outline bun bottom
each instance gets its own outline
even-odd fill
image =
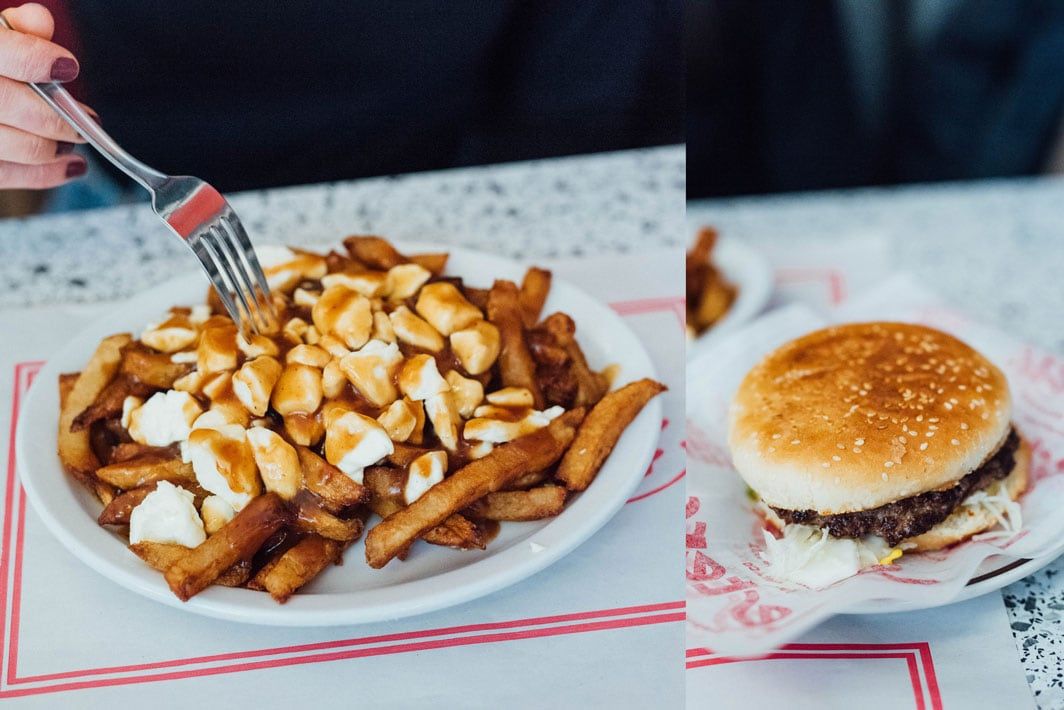
[[[904,540],[901,544],[911,544],[916,546],[906,551],[917,552],[938,550],[964,541],[995,526],[998,522],[990,512],[980,508],[976,509],[966,507],[962,505],[943,521],[923,534]],[[1010,498],[1015,501],[1025,492],[1028,483],[1030,459],[1030,448],[1026,440],[1021,438],[1020,446],[1016,451],[1014,468],[1003,482]]]

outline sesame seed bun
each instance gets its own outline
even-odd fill
[[[1007,382],[1002,372],[979,353],[953,336],[920,325],[876,322],[837,326],[817,331],[781,346],[758,363],[744,378],[733,400],[729,420],[729,439],[734,465],[749,485],[772,507],[794,510],[813,510],[826,515],[866,510],[935,489],[948,487],[984,463],[999,449],[1010,431],[1011,401]]]

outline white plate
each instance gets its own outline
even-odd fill
[[[639,484],[652,458],[663,418],[660,398],[655,398],[630,425],[590,488],[573,499],[562,514],[552,519],[527,523],[503,523],[498,537],[483,551],[460,551],[422,544],[414,546],[407,561],[394,560],[382,570],[373,570],[364,563],[364,547],[361,541],[346,552],[344,565],[330,568],[283,605],[277,605],[267,594],[238,588],[211,587],[184,604],[173,596],[161,574],[148,567],[128,549],[121,537],[95,523],[101,504],[63,471],[56,453],[55,435],[58,412],[57,374],[82,369],[101,338],[116,332],[139,333],[146,323],[157,318],[173,305],[202,303],[206,287],[206,278],[197,272],[166,283],[134,297],[117,312],[91,324],[42,367],[23,405],[16,445],[19,474],[31,504],[44,523],[74,555],[105,576],[138,593],[174,607],[209,616],[250,623],[298,626],[329,626],[387,620],[428,612],[477,598],[517,582],[552,564],[590,537],[620,509]],[[618,384],[656,375],[645,347],[617,314],[572,285],[555,278],[544,312],[561,310],[571,314],[578,326],[580,340],[593,367],[618,363]],[[501,258],[452,248],[447,273],[465,277],[472,286],[489,286],[495,276],[520,281],[525,266]],[[411,251],[440,249],[439,245],[398,245]]]
[[[917,601],[905,602],[897,600],[870,600],[853,606],[840,613],[849,614],[871,614],[913,611],[958,603],[998,590],[1043,568],[1054,561],[1064,550],[1064,546],[1053,553],[1033,559],[1019,559],[1000,556],[993,556],[983,560],[972,579],[959,592],[954,598],[930,604]]]
[[[758,315],[769,302],[773,288],[773,272],[766,258],[755,250],[738,240],[721,237],[713,250],[712,259],[728,280],[738,288],[737,298],[726,314],[711,328],[688,343],[688,359],[692,358],[706,345],[713,342]]]

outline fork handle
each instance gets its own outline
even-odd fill
[[[26,83],[95,149],[113,164],[146,189],[153,190],[160,186],[166,176],[142,163],[126,152],[83,110],[79,104],[61,84],[54,82]],[[15,31],[4,17],[0,14],[0,26],[8,30]]]

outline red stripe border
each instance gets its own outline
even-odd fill
[[[803,643],[787,644],[772,652],[761,656],[721,656],[706,648],[687,649],[687,670],[726,664],[770,660],[831,660],[896,659],[905,660],[916,706],[920,710],[926,710],[925,697],[930,699],[932,710],[942,710],[943,704],[930,646],[927,642],[906,643],[844,644],[814,643]]]

